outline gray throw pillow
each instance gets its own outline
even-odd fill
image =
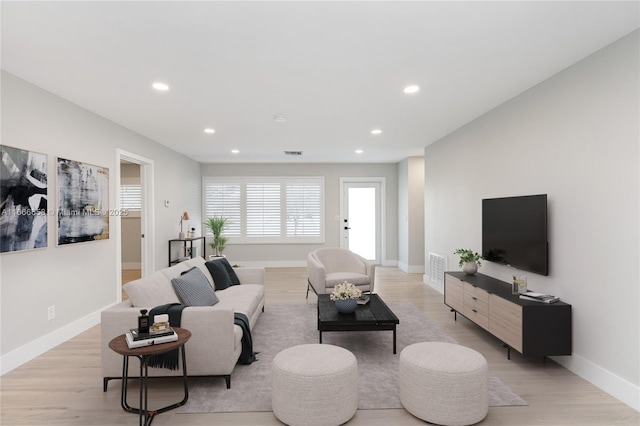
[[[193,267],[179,276],[171,280],[173,286],[178,297],[183,305],[188,306],[212,306],[219,302],[219,300],[208,280],[201,270],[196,267]]]

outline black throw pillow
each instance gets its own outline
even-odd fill
[[[216,290],[223,290],[232,285],[239,285],[240,281],[232,267],[229,263],[226,258],[222,257],[220,258],[216,258],[205,263],[206,266],[212,276]]]

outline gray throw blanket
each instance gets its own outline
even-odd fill
[[[182,311],[185,307],[184,305],[177,303],[173,303],[169,304],[161,305],[152,309],[149,314],[149,317],[152,322],[155,315],[168,314],[169,318],[169,323],[171,327],[180,327]],[[175,349],[167,352],[150,356],[147,366],[159,368],[166,368],[172,370],[178,370],[179,353],[179,349]]]

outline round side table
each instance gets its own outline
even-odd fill
[[[191,338],[191,332],[185,329],[177,327],[172,327],[178,336],[178,340],[172,342],[156,344],[138,348],[129,348],[127,344],[125,334],[120,335],[110,341],[109,346],[112,350],[123,356],[122,388],[121,395],[121,405],[124,410],[128,412],[138,413],[140,418],[139,424],[145,426],[150,425],[155,415],[184,405],[188,399],[187,369],[184,344]],[[180,349],[181,353],[184,388],[184,397],[182,401],[156,410],[148,410],[147,406],[148,394],[148,363],[151,356],[168,352],[175,349]],[[129,359],[132,355],[140,360],[140,408],[130,407],[127,402],[127,391]]]

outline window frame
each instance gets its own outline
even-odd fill
[[[222,177],[211,176],[202,178],[202,213],[204,219],[212,215],[208,208],[207,190],[210,185],[240,185],[240,218],[239,235],[230,235],[225,232],[222,233],[229,238],[227,244],[323,244],[325,240],[325,226],[324,177],[320,176],[254,176]],[[280,188],[280,200],[279,213],[280,231],[278,236],[272,235],[251,236],[247,235],[247,185],[279,184]],[[318,235],[287,235],[288,214],[287,195],[287,184],[300,184],[315,185],[319,186],[318,201]],[[204,236],[212,237],[211,232],[205,229]]]

